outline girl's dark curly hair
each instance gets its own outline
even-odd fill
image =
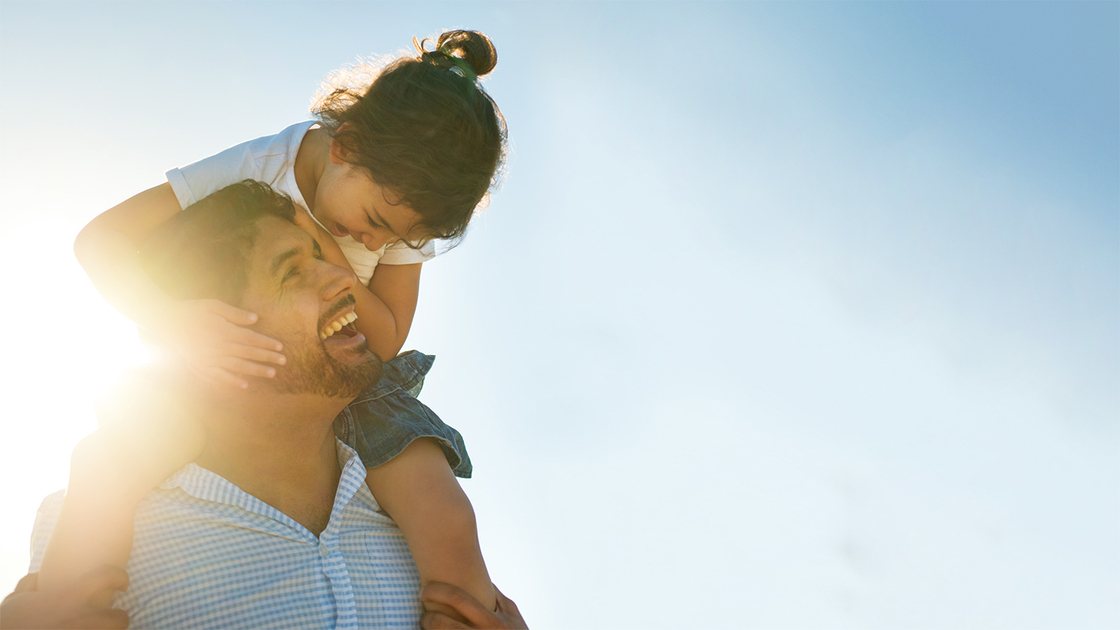
[[[375,182],[401,197],[391,202],[406,204],[420,215],[425,234],[419,240],[434,238],[459,240],[473,215],[496,181],[506,153],[507,125],[497,105],[476,80],[496,67],[497,53],[490,39],[477,31],[453,30],[442,33],[434,44],[428,39],[413,41],[417,56],[403,55],[379,69],[369,64],[355,65],[336,74],[319,94],[312,110],[347,153],[347,161],[365,168]]]

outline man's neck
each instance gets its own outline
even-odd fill
[[[332,419],[345,407],[345,402],[305,395],[268,395],[251,396],[234,404],[221,404],[213,406],[204,422],[208,433],[207,446],[195,463],[222,476],[245,491],[284,513],[318,536],[328,523],[340,474]]]

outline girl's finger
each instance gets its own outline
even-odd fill
[[[420,594],[421,601],[425,603],[438,603],[449,607],[462,616],[475,628],[488,628],[497,627],[497,619],[492,611],[487,610],[484,606],[464,590],[449,584],[437,582],[431,582],[422,588]],[[452,627],[468,627],[466,626],[448,626]]]
[[[503,594],[495,585],[494,588],[496,596],[497,611],[510,612],[517,616],[521,616],[515,603]]]
[[[436,612],[425,612],[420,621],[420,626],[425,630],[453,630],[469,628],[470,627],[444,614]]]
[[[206,376],[216,383],[223,384],[242,389],[247,389],[250,383],[232,374],[226,370],[220,367],[214,367],[206,370]]]
[[[220,358],[219,363],[220,367],[231,373],[241,374],[266,378],[273,378],[275,375],[275,369],[267,366],[234,357],[227,357]]]
[[[219,349],[219,353],[223,355],[243,359],[260,363],[267,363],[279,365],[284,365],[286,362],[286,357],[282,354],[269,350],[233,343],[226,343]]]
[[[91,606],[63,627],[68,628],[76,628],[105,630],[126,629],[129,625],[129,616],[125,610],[112,608],[108,609],[96,608]]]
[[[250,346],[262,348],[279,352],[283,349],[282,343],[277,340],[257,332],[244,328],[237,328],[229,336],[228,341],[246,346]]]
[[[221,316],[232,323],[242,326],[247,326],[256,323],[258,318],[255,313],[232,306],[218,300],[208,300],[208,306],[211,311]]]

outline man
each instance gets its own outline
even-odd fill
[[[365,469],[354,452],[334,437],[333,420],[349,401],[378,379],[383,368],[360,333],[348,326],[324,341],[318,332],[353,313],[354,274],[322,260],[312,237],[294,225],[292,202],[259,184],[247,182],[224,189],[185,210],[144,245],[148,273],[174,298],[234,300],[260,316],[256,329],[283,342],[289,363],[261,386],[242,391],[208,385],[180,371],[150,404],[163,406],[155,415],[175,417],[182,409],[200,420],[207,439],[174,423],[161,426],[163,437],[141,436],[127,444],[131,431],[109,432],[75,450],[68,498],[52,494],[40,510],[33,537],[32,571],[44,566],[38,590],[17,592],[4,602],[2,625],[16,627],[20,610],[89,614],[90,591],[121,586],[89,565],[98,557],[120,563],[128,554],[130,540],[121,536],[135,512],[135,526],[128,566],[131,584],[116,600],[138,627],[415,627],[420,619],[419,577],[402,534],[379,507],[364,482]],[[462,619],[431,613],[421,621],[427,627],[507,627],[524,624],[511,601],[499,596],[499,612],[486,611],[452,586],[432,584],[423,593],[426,600],[450,606]],[[188,461],[200,447],[201,453],[149,492],[169,461]]]

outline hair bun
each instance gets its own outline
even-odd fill
[[[472,69],[477,76],[481,77],[492,71],[496,65],[497,59],[496,49],[490,39],[480,32],[465,30],[451,30],[440,35],[437,41],[438,50],[464,60]]]

